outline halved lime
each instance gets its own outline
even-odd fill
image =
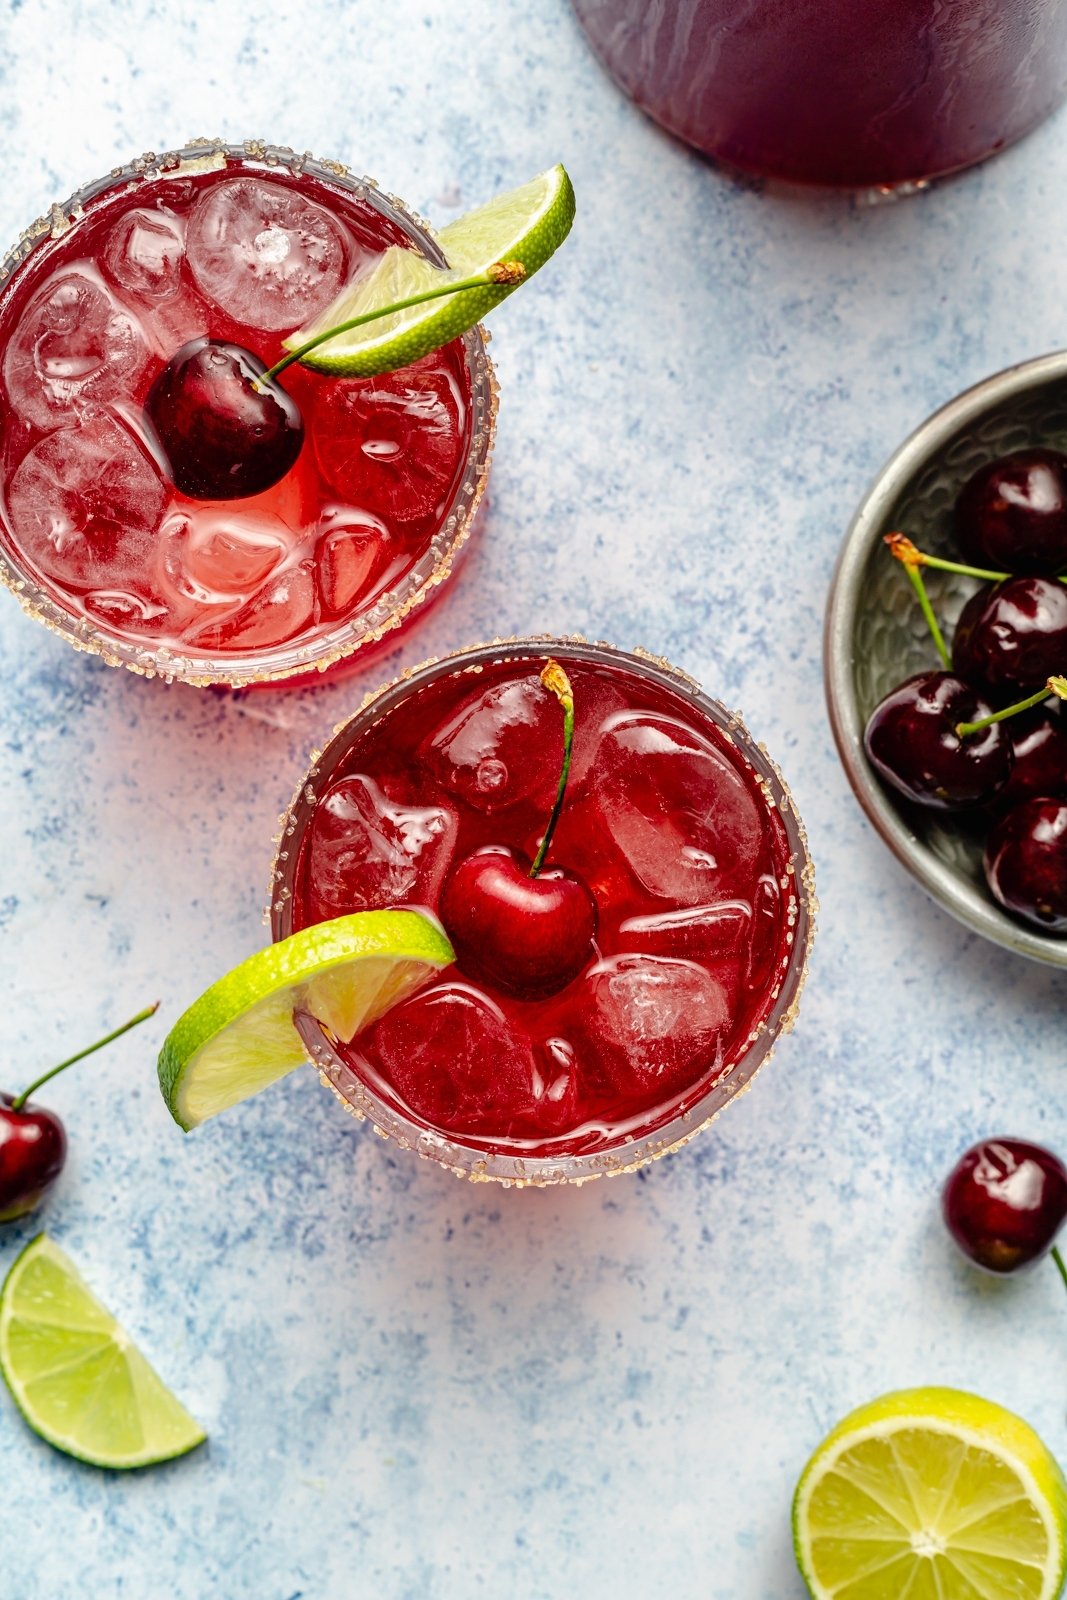
[[[1067,1567],[1067,1483],[1055,1459],[1029,1425],[1003,1407],[971,1394],[945,1388],[923,1388],[888,1395],[848,1415],[820,1445],[805,1468],[794,1498],[793,1531],[798,1564],[814,1600],[1008,1600],[1054,1600],[1061,1592]]]
[[[165,1039],[158,1060],[159,1085],[173,1117],[185,1131],[261,1090],[305,1061],[307,1053],[292,1020],[297,1010],[310,1014],[339,1041],[349,1042],[356,1034],[454,960],[452,948],[438,925],[416,911],[383,910],[356,913],[307,928],[252,956],[214,984],[184,1012]]]
[[[55,1448],[97,1466],[128,1469],[174,1459],[203,1442],[207,1434],[170,1392],[115,1319],[93,1295],[66,1254],[42,1232],[29,1243],[10,1268],[0,1293],[0,1370],[15,1401],[31,1429]]]
[[[519,261],[528,278],[546,262],[570,232],[575,210],[574,191],[565,169],[559,165],[453,222],[436,237],[450,268],[440,269],[413,250],[393,245],[367,271],[351,282],[324,312],[284,342],[290,352],[325,330],[433,288],[483,272],[501,261]],[[465,332],[511,292],[517,285],[486,285],[386,316],[333,338],[300,358],[303,364],[326,373],[348,376],[369,376],[402,368]]]

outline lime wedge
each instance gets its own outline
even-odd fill
[[[393,245],[364,273],[350,283],[324,312],[284,342],[290,352],[325,330],[440,285],[481,273],[500,261],[519,261],[528,278],[544,264],[569,234],[575,211],[574,191],[565,169],[559,165],[451,223],[436,237],[450,268],[440,269],[413,250]],[[328,374],[367,377],[407,366],[465,332],[518,286],[489,285],[466,290],[380,319],[329,340],[301,358],[303,364]]]
[[[1067,1568],[1067,1483],[1057,1463],[1035,1432],[1021,1419],[992,1402],[952,1389],[928,1388],[892,1393],[848,1415],[817,1449],[803,1472],[794,1498],[793,1527],[797,1564],[815,1600],[1043,1600],[1059,1597]]]
[[[29,1243],[10,1268],[0,1293],[0,1370],[20,1411],[35,1433],[61,1451],[100,1467],[129,1469],[167,1461],[186,1453],[205,1440],[205,1432],[172,1395],[114,1318],[93,1296],[67,1255],[42,1232]]]
[[[306,1051],[292,1020],[296,1010],[310,1014],[337,1039],[345,1043],[399,1001],[414,992],[454,959],[452,948],[440,928],[422,914],[404,909],[360,912],[312,926],[252,956],[214,984],[182,1014],[165,1040],[158,1059],[159,1084],[172,1116],[186,1131],[257,1092],[306,1061]]]

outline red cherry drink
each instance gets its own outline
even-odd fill
[[[333,379],[294,364],[280,381],[302,416],[303,440],[293,465],[270,487],[230,494],[224,438],[207,464],[219,493],[185,494],[184,462],[170,462],[145,408],[160,372],[192,340],[240,346],[269,365],[284,355],[282,339],[319,314],[390,245],[430,247],[420,229],[392,203],[333,168],[250,148],[183,153],[104,182],[13,254],[0,287],[0,383],[4,420],[0,464],[0,566],[25,603],[75,640],[126,664],[192,679],[242,682],[298,675],[383,634],[440,582],[467,531],[484,475],[492,417],[491,383],[479,334],[470,335],[401,372],[364,380]],[[188,430],[200,425],[196,414],[178,416]],[[198,392],[191,388],[182,403],[196,411]]]
[[[793,182],[853,187],[890,186],[948,173],[984,158],[1029,131],[1061,100],[1067,87],[1067,10],[1056,0],[758,0],[599,0],[574,0],[576,11],[601,59],[636,102],[674,133],[737,170]]]
[[[309,775],[284,828],[273,920],[275,936],[360,909],[413,905],[440,917],[460,952],[458,962],[346,1047],[324,1047],[332,1082],[382,1125],[382,1115],[470,1148],[529,1160],[561,1156],[589,1159],[645,1141],[634,1160],[656,1153],[648,1136],[671,1125],[660,1147],[679,1142],[746,1081],[793,1010],[810,934],[811,891],[803,835],[776,771],[729,715],[669,668],[606,647],[531,643],[472,652],[426,668],[387,691],[343,729]],[[546,942],[522,891],[552,808],[564,749],[561,710],[539,675],[549,657],[564,665],[575,707],[573,757],[565,797],[544,865],[548,917],[559,911],[558,944],[578,939],[578,959],[546,980]],[[463,920],[470,896],[493,890],[501,862],[512,876],[485,923],[485,950]],[[499,956],[510,940],[520,953],[502,973]],[[488,889],[469,870],[489,860]],[[505,927],[516,890],[516,916]]]

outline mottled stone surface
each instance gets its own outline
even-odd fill
[[[48,1091],[72,1133],[72,1158],[46,1222],[211,1432],[208,1448],[170,1468],[114,1479],[55,1455],[0,1404],[4,1599],[176,1600],[444,1600],[480,1593],[549,1600],[568,1594],[796,1600],[787,1506],[805,1456],[840,1412],[886,1388],[927,1380],[973,1387],[1025,1413],[1063,1453],[1067,1399],[1062,1289],[1049,1269],[1013,1286],[981,1284],[952,1258],[935,1213],[936,1186],[962,1146],[983,1133],[1013,1132],[1065,1146],[1063,979],[983,945],[926,903],[862,820],[836,764],[820,694],[820,621],[834,554],[853,505],[883,458],[932,407],[991,370],[1064,341],[1066,119],[967,178],[895,207],[775,200],[732,185],[660,134],[620,97],[589,58],[563,0],[306,0],[303,5],[9,0],[0,17],[1,232],[8,238],[70,188],[132,154],[198,133],[259,134],[353,163],[439,221],[562,157],[575,177],[581,216],[564,255],[494,319],[503,399],[489,524],[454,596],[369,675],[497,633],[573,630],[663,652],[744,713],[784,766],[808,823],[820,876],[823,921],[799,1028],[754,1089],[693,1147],[642,1175],[573,1192],[511,1193],[467,1186],[360,1131],[305,1072],[189,1139],[172,1127],[154,1086],[153,1055],[167,1017],[259,941],[273,826],[312,745],[357,700],[361,684],[242,698],[148,684],[74,654],[0,596],[1,903],[6,1088],[158,995],[163,1015]],[[32,1235],[30,1224],[0,1239],[0,1266]]]

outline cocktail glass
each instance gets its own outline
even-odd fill
[[[798,183],[865,189],[898,188],[962,169],[998,151],[1035,127],[1067,93],[1067,9],[1054,0],[742,0],[574,0],[575,10],[597,54],[634,101],[669,130],[729,167],[748,174]]]
[[[541,1185],[629,1171],[687,1142],[748,1084],[795,1018],[814,927],[814,883],[804,830],[775,764],[736,717],[665,661],[575,639],[531,639],[488,645],[424,664],[370,697],[313,762],[281,824],[269,916],[275,940],[326,917],[393,904],[437,911],[446,877],[459,857],[490,843],[531,853],[546,823],[561,758],[559,707],[538,678],[549,657],[561,663],[573,683],[576,718],[571,781],[547,859],[580,875],[598,901],[599,937],[580,975],[559,993],[536,999],[509,996],[453,967],[345,1047],[305,1014],[296,1020],[311,1059],[346,1107],[385,1135],[463,1176]]]
[[[400,373],[366,380],[337,379],[292,366],[283,380],[304,414],[305,441],[297,463],[276,486],[244,499],[191,500],[173,488],[144,419],[144,400],[156,375],[185,342],[205,334],[249,348],[268,362],[283,354],[282,339],[328,305],[347,277],[391,244],[409,245],[441,264],[434,240],[402,204],[340,166],[260,142],[198,141],[176,152],[142,157],[89,185],[33,224],[0,266],[0,576],[28,612],[78,647],[138,672],[198,684],[296,683],[358,659],[421,613],[449,578],[473,528],[489,471],[497,390],[480,328]]]

